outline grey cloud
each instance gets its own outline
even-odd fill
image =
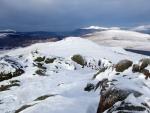
[[[149,13],[150,11],[149,3],[150,5],[150,0],[1,0],[0,3],[0,26],[1,28],[5,28],[10,27],[19,30],[70,30],[72,29],[90,25],[101,25],[105,26],[122,25],[132,25],[136,24],[149,23],[150,17]]]

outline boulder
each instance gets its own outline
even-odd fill
[[[145,59],[141,59],[140,62],[140,70],[141,70],[145,69],[149,64],[150,66],[150,59],[148,58],[143,58]]]
[[[132,93],[132,95],[133,93],[135,97],[138,97],[142,95],[141,93],[133,90],[126,90],[128,89],[124,90],[124,89],[111,88],[107,90],[102,94],[101,94],[99,106],[97,112],[98,113],[102,113],[107,110],[111,108],[114,104],[120,101],[121,101],[125,100],[128,96],[128,95]]]
[[[79,65],[84,66],[86,62],[85,61],[83,57],[81,55],[77,54],[78,55],[73,55],[73,57],[71,59],[78,64],[81,64]]]
[[[129,60],[122,60],[118,62],[115,66],[117,72],[122,72],[129,68],[131,65],[132,67],[133,62]]]

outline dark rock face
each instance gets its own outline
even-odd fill
[[[121,61],[117,63],[115,67],[117,72],[122,72],[129,68],[131,65],[132,67],[133,62],[129,60],[121,60]]]
[[[133,73],[140,72],[140,66],[138,64],[134,64],[132,68],[132,71]]]
[[[95,87],[94,84],[88,83],[86,87],[85,86],[84,91],[88,91],[88,92],[92,90],[94,90]]]

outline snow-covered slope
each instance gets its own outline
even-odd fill
[[[121,48],[115,47],[111,48],[111,47],[100,46],[89,40],[76,37],[70,37],[58,42],[39,43],[25,48],[21,48],[4,53],[0,55],[0,66],[3,70],[0,71],[0,109],[0,113],[71,113],[96,113],[98,106],[100,96],[99,93],[101,89],[95,91],[87,92],[89,88],[85,88],[89,82],[95,84],[104,78],[108,78],[113,81],[113,76],[117,73],[113,68],[118,61],[122,59],[126,59],[131,60],[135,62],[147,56],[144,56],[132,53],[126,51]],[[130,81],[130,84],[133,83],[136,87],[134,88],[140,88],[135,90],[147,91],[146,95],[150,93],[149,88],[142,90],[141,86],[145,88],[143,84],[143,78],[138,78],[139,84],[135,81],[136,82]],[[129,79],[122,77],[122,73],[119,79],[119,76],[115,76],[121,85],[120,86],[125,83],[129,82]],[[105,69],[104,73],[99,73],[95,80],[92,79],[94,74],[98,72],[97,71]],[[131,70],[128,70],[125,74],[131,76],[132,74]],[[148,96],[144,95],[143,99],[149,104],[146,99],[150,99]],[[150,84],[148,80],[146,81],[146,85]],[[126,80],[123,84],[122,81]],[[138,75],[138,73],[135,74]],[[140,75],[143,76],[143,74]]]
[[[101,45],[110,46],[121,47],[126,48],[130,48],[134,49],[138,48],[139,49],[143,49],[143,51],[146,47],[147,50],[150,50],[150,35],[136,32],[132,31],[122,30],[106,30],[104,31],[96,32],[92,34],[85,36],[85,38],[87,38]]]
[[[53,43],[54,42],[42,43],[38,43],[31,46],[25,48],[21,48],[13,51],[7,52],[7,55],[11,55],[11,56],[15,55],[19,55],[22,54],[26,55],[30,54],[30,52],[34,50],[38,50],[42,52],[42,54],[47,55],[53,55],[63,57],[67,57],[76,54],[83,54],[85,56],[91,56],[97,58],[105,58],[115,62],[119,61],[121,59],[125,58],[130,59],[134,59],[139,58],[139,56],[141,56],[136,54],[136,58],[134,53],[131,53],[126,51],[121,48],[117,48],[111,47],[113,48],[102,46],[101,46],[89,40],[78,37],[71,37],[64,39],[64,40]],[[117,60],[116,58],[117,56]]]
[[[150,30],[150,25],[141,25],[143,26],[139,26],[132,28],[131,29],[131,30],[136,31],[145,31]]]

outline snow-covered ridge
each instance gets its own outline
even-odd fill
[[[146,56],[136,54],[128,52],[122,49],[123,48],[101,46],[87,39],[83,39],[79,37],[69,37],[65,39],[57,42],[38,43],[28,47],[16,49],[0,55],[0,63],[3,68],[3,74],[0,73],[0,76],[11,76],[11,77],[4,80],[0,83],[0,112],[5,113],[9,112],[10,113],[22,113],[20,112],[29,113],[80,113],[96,113],[98,107],[99,99],[99,93],[102,89],[97,89],[96,91],[86,92],[90,88],[85,88],[89,82],[95,84],[100,81],[106,78],[110,80],[115,81],[114,79],[117,79],[120,86],[125,85],[126,82],[133,83],[136,89],[136,90],[147,91],[148,95],[150,91],[145,85],[143,85],[143,81],[147,82],[145,84],[149,86],[149,81],[145,79],[142,73],[140,77],[136,78],[140,73],[137,73],[133,75],[130,68],[123,73],[120,72],[120,75],[116,75],[117,71],[116,73],[114,66],[119,60],[126,59],[133,61],[135,63],[141,59]],[[12,77],[9,72],[14,72],[16,68],[14,68],[15,64],[22,69],[22,73],[19,73],[17,77]],[[98,70],[98,76],[93,81],[92,77],[96,74]],[[148,104],[149,104],[146,99],[146,94],[142,99]],[[140,90],[142,86],[145,90]],[[132,77],[133,81],[129,79],[127,79]],[[122,77],[127,74],[126,78]],[[9,69],[8,74],[6,69]],[[129,98],[133,97],[131,94]],[[134,80],[140,81],[139,83]],[[125,80],[124,84],[122,82]]]
[[[34,44],[28,47],[22,48],[21,48],[7,52],[7,55],[13,56],[22,54],[26,55],[30,54],[30,52],[34,50],[38,50],[42,52],[43,54],[47,55],[51,55],[66,57],[70,56],[74,54],[83,54],[85,56],[89,56],[89,55],[96,58],[106,58],[112,61],[118,62],[115,60],[116,56],[119,58],[117,60],[119,61],[120,59],[127,58],[131,59],[134,58],[134,53],[130,53],[120,48],[112,48],[104,46],[101,46],[87,39],[85,39],[78,37],[69,37],[65,39],[57,42],[53,42],[41,43]],[[136,55],[137,57],[138,59],[140,55]],[[105,54],[103,54],[104,52],[105,50]]]

